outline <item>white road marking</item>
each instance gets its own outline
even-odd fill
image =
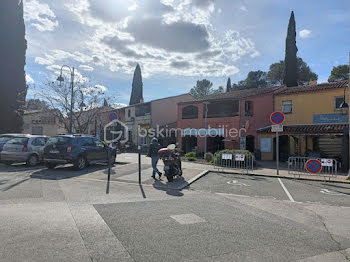
[[[242,182],[239,182],[235,180],[231,180],[233,181],[228,181],[227,184],[229,184],[239,186],[251,186]]]
[[[187,214],[175,215],[169,216],[173,219],[179,223],[179,224],[184,225],[200,223],[202,223],[206,222],[206,220],[192,213]]]
[[[280,178],[278,178],[278,180],[284,190],[288,197],[291,202],[295,202],[295,201],[291,195],[288,190],[285,186]]]
[[[340,196],[344,196],[345,194],[338,192],[333,191],[326,189],[321,189],[320,192],[321,193],[329,195]]]

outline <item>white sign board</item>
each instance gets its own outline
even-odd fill
[[[260,148],[261,152],[266,152],[264,153],[271,152],[272,148],[272,139],[270,138],[261,138],[260,141]]]
[[[331,167],[333,166],[333,160],[331,159],[321,159],[322,166]]]
[[[235,154],[235,161],[245,161],[245,155],[243,154]]]
[[[272,125],[271,128],[271,132],[283,132],[283,125]]]
[[[222,155],[222,159],[225,160],[232,160],[232,154],[223,153]]]

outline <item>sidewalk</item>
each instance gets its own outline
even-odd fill
[[[295,176],[288,173],[288,169],[286,164],[282,163],[281,165],[281,169],[278,177],[276,173],[276,170],[273,166],[274,162],[259,162],[259,166],[253,170],[248,172],[250,173],[248,174],[262,176],[276,177],[295,179],[309,180],[320,181],[328,181],[342,183],[350,183],[350,180],[346,180],[347,177],[344,175],[339,175],[335,177],[327,177],[315,175],[310,175],[302,174]],[[208,164],[193,162],[185,161],[183,158],[182,166],[184,169],[193,170],[191,171],[197,170],[196,175],[190,174],[187,175],[183,178],[185,179],[184,183],[191,183],[200,178],[198,175],[200,169],[205,175],[205,171],[215,172],[238,173],[243,173],[238,170],[227,168],[215,168],[212,164]],[[117,160],[122,162],[137,163],[138,159],[138,155],[135,153],[126,153],[118,155]],[[143,155],[141,157],[141,163],[149,163],[150,159]],[[163,165],[160,160],[159,167]]]
[[[259,166],[254,168],[254,170],[250,171],[249,170],[249,174],[254,175],[274,177],[288,178],[305,180],[324,181],[328,181],[342,183],[350,183],[350,180],[347,180],[347,176],[343,174],[336,176],[331,177],[320,175],[311,175],[313,174],[308,175],[303,173],[297,174],[295,177],[293,174],[289,174],[287,165],[283,162],[280,168],[279,175],[278,177],[276,169],[272,167],[272,162],[270,163],[262,163],[264,164],[259,163]],[[202,164],[194,162],[183,161],[183,166],[189,166],[192,168],[196,168],[200,169],[201,168],[210,171],[214,172],[237,173],[243,173],[238,170],[227,168],[218,167],[214,168],[214,166],[209,164]]]

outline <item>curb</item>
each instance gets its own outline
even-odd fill
[[[208,171],[208,173],[212,172],[213,173],[218,173],[231,174],[235,174],[253,176],[269,177],[276,178],[283,178],[293,180],[300,180],[311,181],[324,182],[337,183],[350,184],[350,181],[341,181],[327,180],[325,179],[323,180],[311,178],[303,178],[291,177],[280,175],[281,176],[273,175],[269,175],[257,174],[253,173],[247,174],[240,173],[233,171],[232,172],[226,171]]]
[[[187,182],[187,183],[177,188],[177,190],[181,190],[187,187],[202,177],[206,175],[211,172],[213,172],[209,170],[205,170],[199,174],[188,181]]]

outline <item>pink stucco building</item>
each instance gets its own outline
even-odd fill
[[[178,143],[184,152],[194,151],[201,153],[205,151],[205,136],[207,136],[207,152],[215,152],[222,149],[246,149],[252,152],[255,152],[257,141],[256,129],[269,125],[269,115],[274,111],[273,98],[273,94],[279,88],[273,87],[269,88],[258,88],[246,90],[240,90],[227,93],[222,93],[210,95],[195,101],[191,101],[179,103],[178,110],[178,120],[177,125],[178,129]],[[207,125],[205,118],[206,114],[207,116]],[[207,114],[205,113],[207,108]]]

